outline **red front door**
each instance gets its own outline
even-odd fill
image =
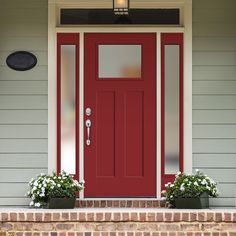
[[[84,37],[84,61],[85,65],[84,69],[85,115],[85,138],[84,155],[85,177],[86,186],[85,191],[85,197],[156,197],[156,35],[151,33],[86,33]]]

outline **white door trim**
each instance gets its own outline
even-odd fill
[[[83,36],[84,32],[118,32],[122,33],[127,32],[138,32],[142,33],[151,32],[156,33],[157,37],[157,87],[156,91],[157,95],[157,145],[157,157],[161,157],[161,133],[160,135],[161,121],[160,117],[161,115],[161,100],[160,96],[161,86],[161,67],[159,62],[161,61],[160,44],[160,32],[184,32],[184,171],[188,173],[192,173],[192,0],[184,0],[184,12],[183,17],[184,27],[162,27],[154,26],[150,27],[136,26],[105,26],[62,27],[57,27],[57,8],[58,6],[55,1],[49,1],[48,12],[49,15],[48,20],[48,96],[48,170],[49,173],[56,170],[57,154],[57,147],[56,143],[57,137],[57,125],[56,127],[57,117],[56,105],[57,103],[56,88],[57,83],[56,72],[56,33],[61,32],[80,33],[80,117],[83,118],[84,106],[84,100],[83,96],[84,92],[84,84],[83,77],[84,73],[83,60]],[[83,166],[84,146],[84,123],[83,119],[80,119],[80,179],[82,180],[84,176],[84,171]],[[161,158],[157,158],[157,198],[161,198]],[[83,191],[79,197],[83,199]]]

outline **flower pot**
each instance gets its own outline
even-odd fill
[[[51,209],[73,209],[75,205],[75,200],[77,199],[74,197],[70,197],[72,198],[50,198],[48,202],[48,208]]]
[[[209,197],[207,193],[203,193],[200,197],[192,198],[184,198],[180,197],[175,199],[175,204],[176,208],[181,209],[202,209],[209,208]]]

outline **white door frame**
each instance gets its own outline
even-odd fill
[[[48,37],[48,109],[48,172],[50,173],[56,170],[57,151],[57,147],[56,143],[57,139],[57,113],[56,108],[57,100],[57,96],[56,59],[56,34],[60,32],[76,33],[80,33],[80,92],[80,121],[80,161],[80,171],[79,169],[80,180],[84,179],[84,49],[84,38],[83,36],[85,32],[100,32],[115,33],[134,32],[145,33],[149,32],[156,33],[157,39],[157,50],[156,54],[157,60],[156,70],[157,72],[156,77],[157,81],[156,86],[157,121],[156,125],[157,129],[156,131],[157,139],[156,150],[157,166],[156,187],[157,191],[156,195],[159,200],[161,196],[161,114],[161,41],[160,34],[163,33],[176,32],[174,33],[183,32],[184,34],[184,171],[188,173],[192,173],[192,2],[189,0],[184,12],[184,17],[185,27],[157,27],[130,26],[126,25],[122,26],[105,26],[61,27],[57,27],[57,22],[56,5],[49,0],[49,14]],[[80,195],[80,198],[84,198],[83,190]]]

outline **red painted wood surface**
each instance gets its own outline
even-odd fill
[[[75,179],[79,179],[79,119],[80,121],[79,114],[79,34],[77,33],[58,33],[57,36],[57,172],[58,174],[61,170],[61,45],[75,45],[76,47],[76,101],[76,161],[76,172],[74,177]]]
[[[85,197],[156,197],[156,35],[151,33],[144,34],[140,33],[86,33],[84,43],[85,59],[84,76],[85,108],[89,106],[92,110],[92,115],[88,117],[85,114],[85,120],[89,118],[92,122],[91,133],[91,145],[87,147],[86,142],[87,133],[85,128],[84,158],[85,170],[85,180],[86,184],[85,193]],[[98,44],[123,45],[142,45],[142,78],[132,79],[124,78],[98,79]]]
[[[161,163],[162,161],[161,168],[161,179],[162,189],[165,189],[165,184],[169,182],[173,182],[175,178],[175,174],[165,174],[165,51],[164,49],[165,45],[179,45],[180,49],[180,76],[179,74],[180,81],[179,92],[180,96],[179,101],[179,106],[180,110],[179,117],[180,122],[179,126],[180,130],[179,137],[180,142],[179,143],[179,151],[180,149],[179,158],[179,170],[183,173],[183,166],[184,150],[183,152],[184,144],[184,108],[183,101],[184,91],[183,93],[184,85],[184,80],[183,71],[184,67],[183,62],[183,33],[162,33],[161,36]]]

